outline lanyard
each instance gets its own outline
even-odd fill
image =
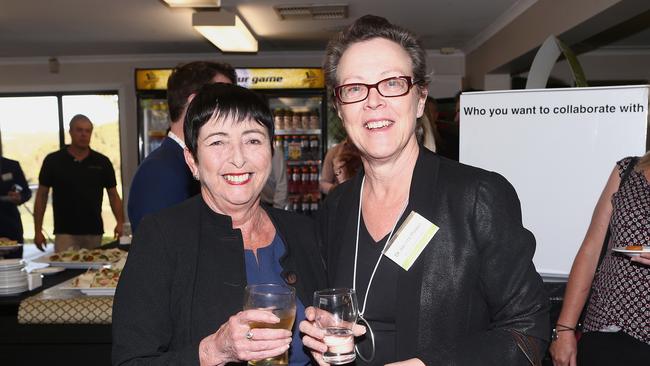
[[[366,326],[368,328],[371,339],[372,349],[371,356],[367,358],[363,356],[357,347],[355,346],[357,353],[363,361],[370,363],[374,358],[375,350],[374,333],[368,321],[364,317],[368,297],[373,279],[385,251],[393,235],[394,231],[408,204],[408,198],[407,198],[391,230],[374,267],[365,292],[362,307],[359,313],[359,318]],[[365,182],[365,174],[362,181],[359,199],[355,247],[355,257],[353,273],[353,288],[356,292],[356,279],[358,260],[359,236],[363,196],[363,189]]]

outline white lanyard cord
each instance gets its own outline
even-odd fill
[[[385,251],[391,239],[395,229],[408,204],[408,196],[402,208],[400,213],[397,217],[384,246],[374,267],[365,292],[362,308],[358,316],[365,321],[364,316],[368,296],[373,279]],[[356,278],[358,258],[359,239],[363,194],[363,189],[365,181],[365,174],[362,179],[361,189],[359,197],[359,204],[356,235],[355,248],[355,259],[353,273],[353,288],[356,292]]]

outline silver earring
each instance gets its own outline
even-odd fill
[[[193,176],[195,180],[199,181],[199,174],[197,173],[198,174],[194,174],[194,176]]]

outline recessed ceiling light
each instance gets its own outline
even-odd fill
[[[179,7],[200,8],[217,8],[221,6],[221,0],[162,0],[166,3],[171,7]]]

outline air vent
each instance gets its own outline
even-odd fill
[[[309,19],[318,20],[345,19],[348,15],[348,4],[338,4],[336,5],[290,5],[282,6],[284,5],[275,6],[274,9],[281,20],[302,20]]]

